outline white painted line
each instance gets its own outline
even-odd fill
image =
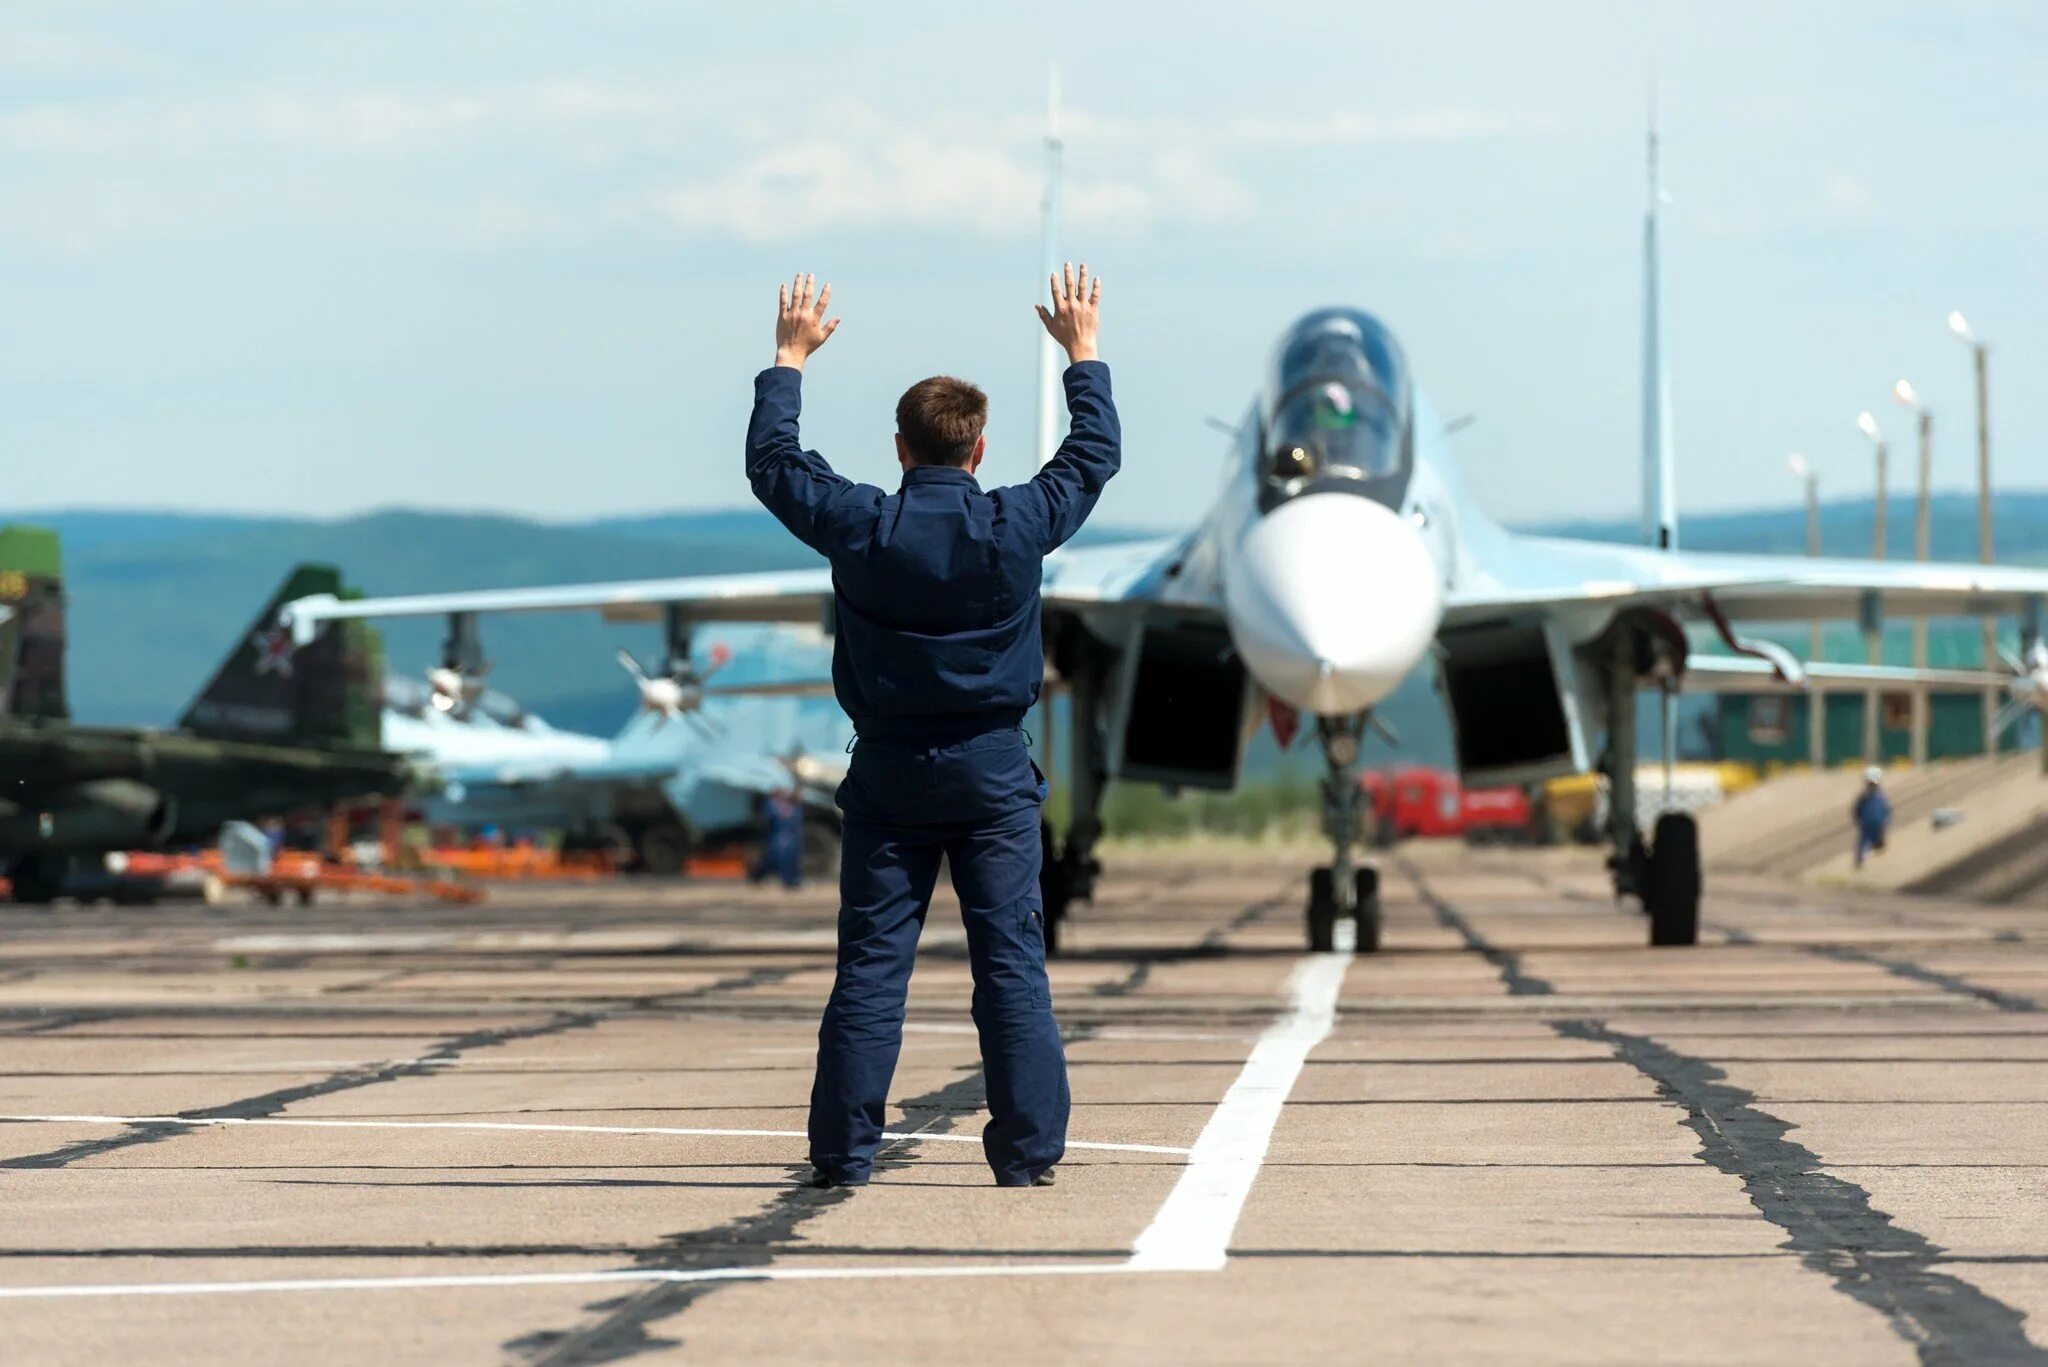
[[[1351,953],[1316,954],[1300,962],[1289,978],[1292,1009],[1262,1034],[1240,1074],[1217,1107],[1194,1146],[1186,1169],[1147,1229],[1134,1241],[1131,1265],[1135,1270],[1219,1270],[1225,1265],[1231,1235],[1264,1158],[1283,1107],[1311,1049],[1331,1034],[1337,999]]]
[[[672,1136],[689,1137],[808,1138],[805,1131],[765,1129],[677,1127],[463,1121],[389,1121],[341,1119],[83,1115],[0,1115],[0,1123],[39,1123],[85,1125],[165,1125],[195,1127],[260,1126],[351,1129],[481,1131]],[[1068,1149],[1186,1156],[1189,1148],[1161,1145],[1068,1141]],[[980,1135],[912,1132],[883,1132],[882,1139],[982,1144]]]
[[[895,1278],[1061,1276],[1117,1274],[1137,1271],[1128,1260],[1115,1262],[1035,1265],[993,1264],[966,1266],[900,1266],[811,1268],[793,1267],[730,1267],[692,1270],[656,1269],[569,1273],[496,1274],[226,1282],[103,1284],[0,1287],[0,1299],[80,1298],[147,1295],[176,1296],[281,1292],[520,1287],[634,1283],[677,1283],[723,1281],[846,1280]]]
[[[1238,1042],[1253,1037],[1249,1032],[1223,1033],[1182,1031],[1141,1027],[1110,1027],[1093,1030],[1085,1040],[1070,1041],[1070,1043],[1089,1043],[1103,1041]]]

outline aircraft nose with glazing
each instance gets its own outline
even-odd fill
[[[1266,691],[1292,706],[1319,715],[1348,715],[1376,705],[1418,664],[1436,634],[1443,606],[1438,571],[1417,530],[1387,506],[1351,493],[1307,494],[1287,501],[1250,523],[1225,575],[1225,605],[1232,638],[1247,668]]]

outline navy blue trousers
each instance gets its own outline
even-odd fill
[[[871,1172],[901,1042],[907,991],[917,944],[943,855],[963,912],[973,981],[972,1014],[979,1035],[991,1119],[983,1132],[985,1155],[999,1185],[1024,1185],[1063,1157],[1070,1102],[1064,1055],[1045,974],[1040,874],[1043,784],[1018,731],[1006,729],[942,747],[860,741],[839,797],[843,815],[838,964],[834,987],[823,1018],[808,1130],[813,1166],[839,1180],[863,1182]]]

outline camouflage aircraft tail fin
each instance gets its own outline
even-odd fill
[[[68,717],[64,677],[66,636],[59,539],[54,529],[14,524],[0,528],[0,716],[62,720]]]
[[[310,644],[295,648],[290,630],[278,624],[278,611],[283,602],[313,594],[332,594],[346,599],[360,595],[344,586],[339,571],[331,566],[306,564],[295,567],[269,599],[180,720],[181,729],[209,738],[328,748],[378,749],[381,725],[378,688],[383,672],[381,637],[368,624],[354,621],[329,622]]]

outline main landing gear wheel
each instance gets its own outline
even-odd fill
[[[1650,944],[1654,946],[1689,946],[1698,943],[1698,912],[1703,883],[1696,821],[1686,813],[1665,813],[1656,822],[1653,843],[1644,868],[1642,898],[1651,926]]]
[[[672,821],[660,821],[643,828],[637,836],[637,850],[641,873],[667,877],[681,874],[686,866],[689,852],[689,835],[680,824]]]
[[[1363,868],[1355,871],[1354,879],[1356,894],[1353,913],[1355,925],[1355,951],[1362,954],[1379,952],[1381,922],[1379,894],[1379,877],[1377,869]]]
[[[12,889],[11,900],[17,905],[50,905],[62,894],[66,868],[64,860],[58,856],[32,854],[19,857],[8,871]]]

